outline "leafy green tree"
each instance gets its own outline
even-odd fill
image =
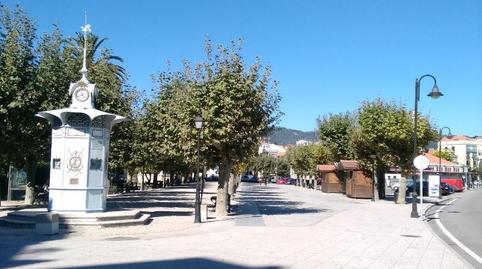
[[[378,168],[379,175],[383,175],[383,169],[389,167],[400,167],[404,176],[400,183],[399,202],[405,202],[406,175],[412,170],[413,152],[413,118],[409,111],[402,105],[378,99],[372,102],[367,101],[362,104],[358,112],[358,124],[359,128],[353,133],[352,142],[355,146],[357,158],[369,172],[375,160]],[[423,117],[419,114],[419,121],[417,133],[419,147],[425,147],[430,141],[437,139],[437,133],[427,118]]]
[[[309,175],[312,176],[316,174],[316,166],[320,164],[325,164],[330,163],[334,161],[334,155],[332,152],[331,148],[322,143],[318,143],[316,144],[312,144],[308,145],[309,153],[310,151],[310,156],[309,161],[308,159],[310,169],[309,171]]]
[[[42,163],[48,163],[50,149],[49,145],[51,127],[43,120],[34,116],[38,112],[44,110],[57,109],[68,104],[70,99],[67,91],[69,83],[78,80],[80,76],[79,71],[82,60],[79,55],[79,47],[67,42],[56,26],[51,34],[44,34],[39,41],[35,34],[35,24],[21,8],[17,6],[13,12],[2,6],[0,16],[0,126],[0,162],[4,165],[12,164],[18,167],[26,166],[28,182],[25,199],[27,203],[32,203],[33,199],[37,164]],[[89,77],[101,89],[98,100],[101,109],[118,114],[129,115],[131,106],[128,96],[124,90],[124,80],[125,70],[111,62],[121,58],[112,55],[108,49],[102,49],[99,56],[95,56],[102,42],[94,41],[90,50],[88,62],[91,63]],[[119,154],[115,154],[118,134],[127,135],[131,132],[118,132],[114,131],[112,145],[114,149],[110,159],[114,162]],[[119,148],[125,145],[126,139],[120,140]],[[93,40],[97,40],[92,34]]]
[[[290,175],[290,167],[288,159],[285,157],[281,157],[277,159],[277,174],[282,177],[289,177]]]
[[[290,146],[288,149],[287,156],[289,164],[296,174],[299,180],[307,176],[311,176],[315,175],[316,171],[316,165],[326,163],[333,162],[333,155],[328,147],[321,143],[317,144],[303,145]]]
[[[255,157],[250,160],[250,168],[254,170],[256,173],[260,173],[262,177],[266,177],[271,175],[275,175],[277,170],[277,159],[274,157],[268,154],[262,154]]]
[[[434,150],[432,153],[434,156],[439,157],[445,160],[452,162],[456,159],[456,156],[453,151],[447,150],[438,151],[440,150]]]
[[[197,131],[194,126],[194,117],[200,114],[204,120],[204,126],[202,132],[202,154],[208,163],[219,164],[219,184],[217,194],[216,214],[219,218],[227,215],[228,184],[233,165],[237,162],[244,160],[255,152],[261,137],[266,136],[279,117],[278,106],[279,96],[273,88],[277,85],[271,81],[269,68],[261,65],[259,59],[248,68],[241,56],[241,44],[234,42],[228,47],[219,45],[214,57],[210,41],[206,41],[207,60],[192,67],[189,63],[185,62],[183,71],[174,72],[164,72],[159,76],[160,94],[159,110],[157,119],[162,127],[156,135],[164,145],[164,154],[176,156],[182,156],[192,164],[195,154],[197,135]]]
[[[33,22],[21,8],[17,6],[13,12],[2,6],[1,21],[1,36],[5,38],[1,41],[0,60],[0,127],[0,152],[3,163],[12,164],[18,167],[26,165],[29,180],[26,195],[26,202],[32,201],[33,188],[37,161],[44,151],[39,148],[39,139],[37,135],[43,130],[43,126],[34,116],[39,106],[37,99],[38,95],[32,94],[35,90],[36,63],[34,54],[35,27]]]
[[[355,150],[350,142],[352,133],[353,133],[356,127],[356,116],[352,113],[345,113],[341,114],[332,114],[326,115],[322,118],[317,118],[318,126],[319,140],[329,147],[334,156],[337,161],[344,159],[353,159]]]

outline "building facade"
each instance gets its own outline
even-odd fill
[[[470,137],[462,135],[457,135],[452,137],[444,137],[441,142],[442,150],[451,150],[455,155],[457,159],[453,161],[459,164],[467,167],[471,170],[474,170],[482,165],[481,161],[482,159],[482,136]]]

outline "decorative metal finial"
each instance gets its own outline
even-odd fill
[[[90,32],[91,32],[91,25],[89,24],[87,24],[87,14],[85,11],[85,22],[84,26],[81,26],[81,30],[84,34],[84,39],[83,58],[83,65],[81,70],[80,71],[83,80],[87,80],[87,73],[88,71],[86,66],[87,48],[87,33]]]

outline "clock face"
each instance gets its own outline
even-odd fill
[[[87,89],[82,87],[80,87],[80,88],[76,90],[74,94],[77,101],[82,102],[86,101],[89,97],[89,93]]]

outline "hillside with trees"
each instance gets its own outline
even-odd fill
[[[273,131],[269,136],[269,142],[274,144],[283,145],[295,144],[297,140],[317,141],[318,139],[317,135],[315,131],[303,131],[292,129],[281,127],[276,127]]]

